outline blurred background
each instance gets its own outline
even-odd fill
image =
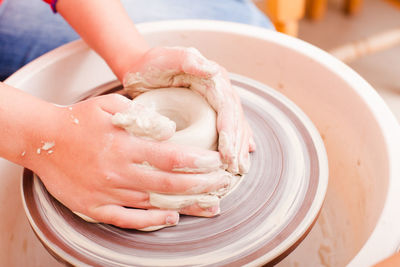
[[[384,99],[400,121],[400,0],[254,0],[257,6],[270,17],[278,31],[297,37],[333,54],[346,63],[357,72],[373,86]]]

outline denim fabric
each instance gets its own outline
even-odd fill
[[[55,16],[48,5],[42,1],[30,0],[5,0],[0,7],[0,80],[4,79],[8,76],[27,63],[48,51],[70,41],[78,38],[78,36],[59,15]]]
[[[41,55],[63,44],[79,38],[75,31],[71,29],[59,14],[54,15],[48,5],[42,1],[36,0],[5,0],[0,6],[0,80],[3,80],[24,65]],[[160,20],[177,19],[208,19],[232,21],[254,25],[269,28],[273,28],[268,19],[254,6],[250,0],[122,0],[123,3],[129,14],[135,23]]]
[[[255,6],[251,0],[121,0],[134,22],[142,22],[173,19],[205,19],[230,21],[254,25],[269,28],[274,28],[270,22]]]

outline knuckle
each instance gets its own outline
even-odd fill
[[[184,152],[180,151],[175,151],[170,154],[170,159],[169,161],[170,167],[174,168],[178,168],[183,166],[185,165],[186,157]]]
[[[100,222],[108,224],[111,224],[120,227],[122,227],[123,222],[124,222],[121,217],[117,216],[112,212],[110,212],[110,207],[106,205],[107,206],[101,206],[94,208],[93,207],[90,211],[90,214],[94,216],[91,218],[93,218]]]
[[[92,218],[97,220],[97,221],[105,223],[109,223],[108,213],[103,211],[104,209],[104,207],[100,207],[102,206],[98,207],[93,207],[87,210],[87,212],[88,216],[92,217]]]
[[[115,217],[111,218],[111,222],[110,224],[123,228],[130,228],[130,226],[131,226],[129,222],[122,218],[118,216],[113,216]]]
[[[115,94],[116,93],[112,94],[109,94],[109,95],[112,99],[117,101],[124,100],[125,98],[125,97],[119,94]]]
[[[99,214],[99,221],[103,222],[104,223],[111,224],[120,227],[125,228],[128,226],[127,221],[128,220],[125,220],[123,216],[119,216],[113,213],[103,212]]]
[[[163,192],[170,192],[174,191],[174,185],[172,179],[166,176],[165,176],[161,178],[159,182],[160,182],[160,190]]]
[[[126,103],[128,100],[129,99],[124,96],[119,94],[114,94],[116,93],[107,95],[109,99],[108,100],[116,103],[120,103],[121,102]]]

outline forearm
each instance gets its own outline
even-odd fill
[[[137,30],[119,0],[59,0],[57,6],[57,10],[65,19],[78,33],[92,49],[94,49],[107,63],[121,82],[124,75],[142,54],[148,50],[148,45],[141,35]]]
[[[5,84],[0,82],[0,156],[16,163],[30,168],[39,155],[37,153],[37,149],[43,145],[41,141],[47,141],[54,131],[50,121],[55,121],[55,106]]]

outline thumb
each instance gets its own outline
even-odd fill
[[[197,77],[206,78],[210,78],[215,75],[220,71],[220,66],[216,63],[204,57],[197,49],[191,47],[189,48],[181,48],[182,50],[181,68],[183,72]]]
[[[130,106],[132,101],[128,98],[122,95],[118,94],[107,94],[109,95],[104,95],[96,97],[95,100],[102,110],[113,115],[118,112],[121,112],[127,110]]]

